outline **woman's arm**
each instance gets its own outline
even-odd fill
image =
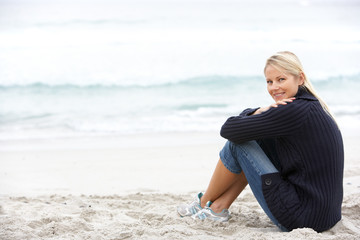
[[[272,104],[270,106],[258,108],[253,114],[254,115],[260,114],[260,113],[268,111],[271,107],[278,107],[280,105],[285,105],[289,102],[291,102],[296,99],[295,98],[294,96],[293,98],[285,99],[282,100]]]
[[[306,119],[310,104],[307,100],[302,99],[298,99],[293,101],[288,101],[276,103],[268,107],[260,108],[255,111],[243,113],[236,117],[230,117],[223,125],[220,132],[221,136],[233,142],[238,143],[246,142],[247,141],[273,137],[285,136],[294,134],[294,132],[299,130]]]

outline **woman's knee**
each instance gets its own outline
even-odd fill
[[[234,149],[235,145],[233,142],[227,141],[224,146],[222,150],[220,152],[220,158],[224,166],[230,171],[237,174],[241,173],[242,171],[240,164],[238,162],[236,155],[233,154]]]

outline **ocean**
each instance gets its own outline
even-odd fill
[[[136,0],[53,0],[0,0],[0,140],[5,140],[142,133],[218,131],[228,117],[239,114],[244,108],[270,105],[272,101],[266,90],[263,68],[266,58],[277,51],[288,50],[298,55],[304,66],[306,73],[313,83],[320,96],[327,102],[342,128],[360,130],[360,100],[357,96],[357,91],[360,87],[360,2],[342,0],[286,1],[175,0],[142,1]]]

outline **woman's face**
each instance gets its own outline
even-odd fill
[[[268,91],[271,96],[275,101],[276,102],[285,99],[290,98],[295,96],[298,90],[299,85],[302,85],[304,82],[304,78],[302,74],[299,76],[294,76],[290,74],[286,74],[278,70],[272,66],[268,65],[265,70],[265,75],[267,83],[267,87]]]

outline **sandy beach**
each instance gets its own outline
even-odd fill
[[[280,232],[262,211],[248,187],[244,191],[231,207],[232,217],[228,223],[218,223],[179,217],[176,212],[176,206],[182,203],[191,201],[197,192],[205,190],[218,158],[218,152],[225,141],[219,137],[217,132],[205,133],[172,133],[52,139],[2,141],[0,148],[0,239],[228,239],[358,239],[360,235],[360,169],[357,156],[358,136],[352,132],[345,135],[345,161],[343,219],[329,231],[318,233],[310,229],[299,229],[286,233]]]

